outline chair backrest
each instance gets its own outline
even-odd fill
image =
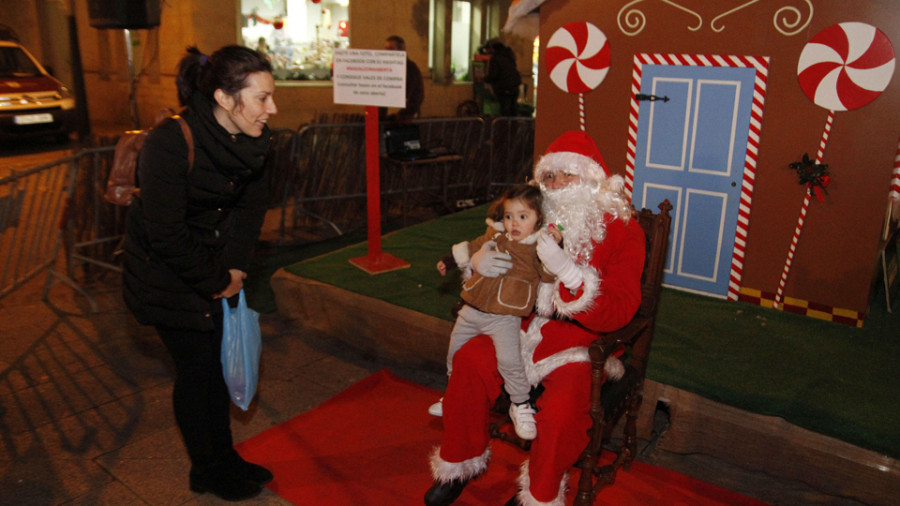
[[[646,208],[634,213],[634,217],[643,229],[646,239],[646,255],[644,268],[642,276],[642,301],[637,316],[648,317],[652,316],[655,310],[661,288],[668,247],[671,218],[669,212],[674,208],[667,199],[658,205],[659,213],[655,214],[650,210]]]
[[[648,208],[632,214],[643,229],[646,239],[646,254],[641,283],[642,295],[641,305],[629,324],[617,331],[602,335],[589,346],[592,366],[590,412],[593,423],[590,442],[580,458],[578,466],[582,468],[575,505],[592,505],[600,488],[615,482],[616,473],[620,467],[628,468],[636,455],[636,417],[642,401],[642,390],[655,324],[655,312],[661,287],[668,247],[671,218],[669,212],[673,207],[667,199],[658,205],[660,212],[654,215]],[[601,454],[603,441],[623,413],[627,413],[621,447],[612,465],[598,467],[597,457]],[[624,376],[615,381],[606,381],[606,362],[612,352],[623,344],[631,351],[622,357],[628,362]]]
[[[659,213],[654,214],[648,209],[643,209],[639,212],[635,211],[634,216],[644,231],[646,239],[646,253],[641,285],[642,297],[641,304],[632,321],[632,325],[627,326],[617,338],[629,343],[631,350],[631,366],[638,370],[642,379],[645,373],[655,326],[655,313],[662,285],[668,247],[671,218],[669,211],[674,208],[667,199],[658,205]],[[629,327],[643,329],[632,334]]]

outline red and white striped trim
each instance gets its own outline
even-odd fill
[[[898,146],[894,162],[892,177],[889,196],[895,203],[900,203],[900,142],[898,142]]]
[[[801,209],[792,239],[790,244],[789,249],[777,290],[774,297],[773,306],[774,309],[779,309],[781,304],[783,292],[790,269],[806,216],[808,212],[809,205],[811,198],[811,191],[807,188],[802,204]]]
[[[583,93],[578,93],[579,105],[579,125],[582,132],[584,132],[586,128],[585,119],[585,108],[584,97]]]
[[[769,58],[754,56],[719,55],[665,54],[653,54],[644,53],[635,55],[632,82],[632,96],[628,134],[626,160],[626,180],[625,191],[628,198],[632,197],[635,167],[639,104],[635,96],[640,93],[643,64],[694,66],[727,67],[751,67],[756,69],[753,99],[742,183],[741,196],[727,299],[737,301],[741,282],[749,223],[749,219],[759,147],[763,108],[768,74]]]

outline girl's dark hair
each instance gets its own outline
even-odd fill
[[[496,222],[502,222],[504,214],[504,206],[506,201],[510,200],[521,199],[530,208],[535,210],[538,219],[535,225],[535,231],[542,226],[544,218],[542,208],[542,193],[538,187],[528,184],[519,184],[509,188],[499,197],[493,202],[488,212],[488,218]]]
[[[230,44],[209,55],[202,54],[196,46],[187,47],[187,54],[179,63],[176,81],[179,103],[186,106],[193,92],[199,92],[211,100],[216,89],[221,89],[227,94],[239,101],[239,92],[247,86],[246,79],[249,74],[260,72],[272,72],[271,64],[264,54],[246,47]]]

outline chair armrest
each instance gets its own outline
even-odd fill
[[[625,326],[615,331],[598,335],[596,339],[589,345],[589,351],[593,361],[595,353],[600,361],[601,368],[603,362],[616,347],[620,344],[626,344],[631,342],[635,339],[645,330],[652,320],[650,317],[636,317]]]

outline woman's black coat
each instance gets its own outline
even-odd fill
[[[230,285],[229,269],[247,270],[252,251],[257,241],[267,208],[267,185],[262,173],[270,134],[267,128],[261,137],[253,138],[242,134],[230,135],[214,118],[210,101],[196,93],[183,114],[193,133],[195,156],[193,165],[189,172],[187,143],[177,121],[167,120],[149,133],[139,159],[138,180],[141,196],[133,203],[129,213],[125,245],[123,294],[127,305],[140,323],[171,328],[205,331],[214,330],[214,318],[221,318],[221,303],[212,297]]]

